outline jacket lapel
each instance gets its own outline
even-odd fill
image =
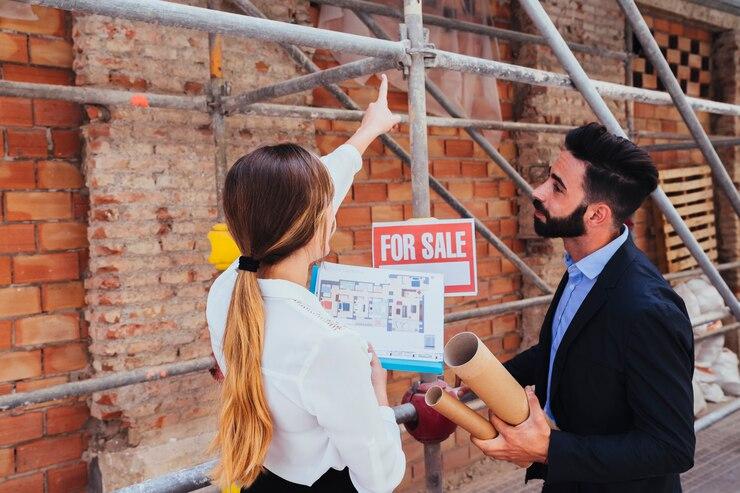
[[[556,352],[552,375],[550,395],[551,399],[555,396],[569,348],[588,323],[608,299],[608,291],[619,279],[626,268],[633,260],[636,248],[630,237],[615,253],[606,265],[592,288],[580,306],[569,326]]]

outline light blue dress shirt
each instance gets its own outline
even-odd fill
[[[555,422],[550,406],[550,391],[553,365],[558,348],[566,332],[582,303],[596,282],[599,275],[617,250],[624,244],[629,235],[629,229],[623,225],[623,230],[619,236],[608,244],[577,262],[573,262],[569,254],[565,252],[564,259],[568,273],[568,280],[557,306],[552,323],[552,341],[550,351],[548,378],[547,399],[544,409],[547,415]]]

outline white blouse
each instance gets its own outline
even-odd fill
[[[405,457],[401,447],[400,432],[391,407],[378,405],[370,380],[370,368],[366,342],[358,334],[339,325],[327,314],[314,295],[304,287],[289,281],[273,279],[259,279],[265,310],[265,339],[262,360],[262,371],[265,391],[273,422],[273,436],[264,465],[268,470],[289,481],[310,486],[330,468],[340,470],[348,466],[352,482],[359,492],[391,492],[400,482],[405,472]],[[227,372],[222,346],[228,310],[236,278],[238,261],[234,261],[214,282],[209,292],[206,311],[213,351],[222,372]],[[361,156],[354,146],[344,144],[322,159],[334,181],[335,191],[333,204],[336,211],[350,188],[354,174],[363,166]]]

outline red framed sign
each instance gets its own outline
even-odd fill
[[[461,219],[441,220],[430,218],[398,222],[372,223],[372,254],[374,267],[388,267],[412,271],[444,274],[445,296],[455,296],[476,295],[478,290],[475,233],[473,219]]]

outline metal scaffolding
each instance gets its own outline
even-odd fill
[[[0,81],[0,95],[64,100],[87,104],[144,106],[206,112],[211,115],[215,152],[214,158],[219,220],[222,216],[221,189],[227,167],[225,129],[227,116],[238,114],[359,121],[363,114],[358,105],[335,83],[396,67],[408,71],[408,115],[402,115],[402,122],[409,123],[410,154],[389,135],[380,136],[384,144],[411,168],[413,216],[430,216],[430,189],[435,191],[462,217],[474,218],[476,230],[546,295],[446,314],[446,323],[516,311],[551,302],[553,289],[516,254],[428,172],[427,126],[462,127],[528,198],[533,188],[481,133],[482,129],[565,134],[572,126],[470,119],[425,74],[430,67],[478,74],[514,82],[580,91],[598,118],[616,135],[628,135],[605,104],[603,97],[627,102],[628,134],[634,137],[662,139],[694,139],[694,141],[644,146],[650,152],[699,147],[709,163],[717,183],[729,199],[736,213],[740,212],[738,192],[712,146],[739,146],[740,139],[706,135],[693,111],[740,116],[740,106],[684,96],[632,0],[618,0],[633,31],[668,89],[666,93],[590,79],[574,56],[573,51],[622,61],[628,73],[633,54],[565,42],[537,0],[519,0],[541,34],[535,35],[423,14],[421,0],[404,0],[403,13],[390,7],[359,0],[312,0],[317,3],[351,8],[376,37],[360,36],[270,20],[248,0],[229,0],[246,15],[220,11],[222,0],[208,0],[208,9],[156,0],[26,0],[44,6],[204,31],[209,33],[210,79],[206,96],[181,96],[92,88]],[[277,42],[307,75],[231,96],[221,69],[223,34]],[[514,42],[548,44],[569,75],[545,71],[438,50],[425,39],[424,24],[465,31]],[[30,392],[0,396],[0,410],[9,409],[214,368],[214,358],[210,357],[107,375]],[[697,261],[701,268],[664,276],[672,280],[705,273],[730,308],[692,321],[695,326],[731,315],[740,320],[740,304],[718,272],[740,267],[740,261],[714,266],[660,188],[651,196]],[[631,102],[677,106],[691,134],[687,135],[635,131],[631,122]],[[213,461],[120,490],[129,492],[191,491],[209,483],[206,475],[213,465]],[[332,109],[265,103],[270,99],[304,91],[323,85],[346,109]],[[368,57],[323,71],[296,45],[350,52]],[[441,451],[438,444],[425,444],[425,460],[428,492],[440,492],[442,487]],[[396,42],[373,20],[371,13],[403,20],[402,39]],[[410,403],[394,408],[398,424],[416,420],[416,411]],[[427,91],[451,116],[431,117],[426,114]],[[702,339],[737,329],[737,322]],[[467,403],[476,410],[482,407],[480,400]],[[712,424],[717,416],[705,419],[700,426]]]

